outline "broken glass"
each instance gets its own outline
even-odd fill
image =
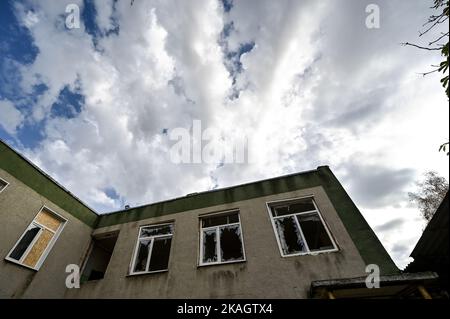
[[[139,241],[139,245],[135,263],[134,268],[134,272],[139,272],[146,271],[146,267],[149,253],[149,248],[151,241],[151,239],[140,239]]]
[[[280,218],[275,219],[275,223],[278,234],[283,252],[286,255],[303,252],[307,251],[304,245],[300,231],[296,222],[293,215],[288,217]]]
[[[173,232],[173,226],[171,223],[170,225],[166,225],[150,226],[141,228],[140,237],[148,237],[152,236],[161,235],[172,234]]]
[[[202,227],[204,228],[222,225],[239,222],[239,219],[237,211],[236,213],[225,215],[219,215],[210,217],[206,217],[202,218]]]
[[[211,229],[207,230],[203,230],[203,263],[208,263],[215,262],[217,261],[216,244],[217,240],[216,235],[216,229]]]
[[[322,222],[319,217],[317,213],[298,215],[297,218],[309,248],[311,251],[326,250],[333,249],[334,247]]]
[[[220,227],[220,238],[221,258],[222,262],[228,261],[243,260],[244,258],[242,243],[241,234],[239,225],[234,225],[230,226]]]
[[[274,217],[300,213],[309,211],[313,211],[316,210],[316,209],[313,202],[311,198],[306,198],[308,199],[303,199],[287,205],[286,204],[278,206],[274,206],[272,209],[272,214]]]

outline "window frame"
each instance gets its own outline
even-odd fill
[[[44,204],[35,215],[32,220],[28,225],[6,256],[4,260],[14,263],[23,267],[37,271],[39,270],[46,259],[67,223],[68,223],[68,219],[57,213]],[[41,234],[44,229],[49,231],[53,233],[53,237],[49,242],[47,246],[34,267],[29,266],[22,263],[36,242],[39,238]],[[40,228],[36,235],[30,243],[25,251],[19,260],[10,257],[11,254],[15,249],[27,232],[33,225]],[[49,213],[54,215],[61,220],[61,224],[56,231],[55,231],[44,225],[36,221],[36,217],[44,210],[48,211]]]
[[[169,266],[171,258],[172,244],[175,231],[175,221],[170,221],[166,222],[154,224],[143,225],[139,227],[138,232],[137,238],[131,260],[130,267],[128,274],[130,276],[150,274],[156,273],[167,272],[169,271]],[[146,269],[149,269],[153,248],[155,238],[168,238],[171,237],[171,244],[169,254],[168,264],[167,269],[150,271],[141,271],[135,272],[134,270],[136,262],[136,259],[141,238],[142,239],[151,239],[151,243],[149,249],[149,253],[146,265]],[[141,231],[142,228],[162,226],[166,225],[172,225],[172,233],[170,234],[157,235],[144,237],[140,237]]]
[[[1,193],[11,184],[5,180],[4,179],[0,177],[0,181],[4,183],[5,184],[3,188],[1,190],[0,188],[0,193]]]
[[[244,238],[242,225],[240,215],[240,209],[233,209],[231,210],[204,214],[199,216],[199,252],[198,267],[236,263],[247,262],[246,256]],[[243,255],[243,259],[226,261],[221,261],[220,248],[220,227],[227,226],[232,226],[234,225],[238,225],[240,229],[241,240]],[[203,230],[207,230],[211,229],[215,229],[217,238],[216,245],[217,261],[213,262],[203,262]],[[233,213],[237,213],[238,217],[238,222],[223,224],[214,226],[204,227],[202,225],[202,219],[216,216],[225,215],[230,215]]]
[[[322,215],[317,205],[313,195],[305,196],[287,199],[277,200],[266,202],[266,206],[272,226],[281,257],[291,257],[309,255],[318,255],[318,254],[335,252],[339,251],[338,245]],[[302,215],[312,214],[310,213],[317,213],[322,224],[333,246],[333,249],[328,249],[316,251],[310,251],[307,241],[304,236],[303,231],[298,220],[295,216]],[[301,237],[307,251],[290,254],[284,254],[277,229],[275,223],[275,219],[280,218],[284,218],[288,217],[294,217],[295,222],[300,231]],[[316,210],[311,210],[299,213],[289,214],[283,215],[278,217],[272,215],[272,207],[281,204],[285,204],[287,205],[294,204],[298,201],[304,200],[305,199],[311,199],[312,202]]]

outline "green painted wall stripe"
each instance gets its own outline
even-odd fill
[[[154,217],[177,213],[190,210],[204,208],[224,204],[275,194],[316,186],[320,186],[322,183],[316,171],[310,171],[288,176],[271,179],[214,191],[202,193],[176,199],[134,208],[100,216],[100,220],[97,228],[102,227],[131,222]]]
[[[69,192],[65,190],[44,174],[37,169],[24,158],[2,141],[0,139],[0,168],[7,172],[41,195],[60,207],[90,227],[94,228],[98,219],[98,215],[92,210],[77,199]]]

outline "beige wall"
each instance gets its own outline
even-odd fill
[[[0,192],[0,298],[62,298],[66,289],[65,284],[66,275],[65,270],[66,265],[73,263],[78,265],[88,246],[92,229],[71,215],[43,197],[6,172],[0,169],[0,177],[9,183],[6,189]],[[39,211],[44,205],[67,219],[65,226],[39,271],[29,269],[5,260],[9,252]]]
[[[293,192],[269,196],[223,205],[164,216],[95,230],[95,235],[116,230],[120,231],[118,239],[104,279],[85,283],[80,289],[67,290],[65,297],[98,298],[307,298],[311,281],[325,279],[352,277],[364,275],[365,264],[349,236],[322,187],[318,187]],[[281,257],[266,205],[267,201],[293,198],[307,195],[314,195],[317,204],[339,248],[338,252],[326,253],[315,255],[288,257]],[[247,261],[239,263],[198,267],[199,235],[198,215],[236,208],[240,210],[242,228],[246,257]],[[138,228],[143,225],[174,220],[175,227],[170,256],[168,272],[133,276],[127,276],[130,263],[137,238]]]

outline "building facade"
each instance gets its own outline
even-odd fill
[[[183,197],[106,214],[99,215],[5,143],[0,142],[0,298],[311,298],[311,282],[367,276],[366,265],[376,264],[384,275],[394,275],[399,271],[372,230],[330,169],[326,165],[313,170],[212,191],[192,194]],[[79,288],[68,288],[66,282],[74,264],[80,268],[81,284]]]

